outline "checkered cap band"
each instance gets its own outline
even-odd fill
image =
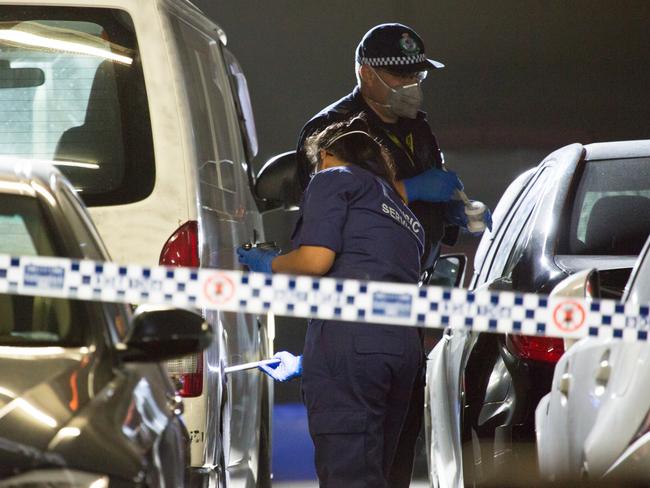
[[[372,66],[400,66],[423,63],[427,61],[426,55],[422,54],[412,56],[390,57],[372,57],[374,58],[362,57],[358,60],[360,64],[366,64]]]

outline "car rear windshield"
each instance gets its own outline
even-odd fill
[[[153,146],[147,99],[136,38],[131,18],[123,11],[97,8],[81,8],[0,6],[0,156],[56,161],[56,165],[72,182],[88,205],[104,205],[128,203],[145,198],[153,190],[154,174]]]
[[[587,255],[635,255],[639,254],[650,232],[650,158],[621,159],[592,161],[586,163],[570,211],[569,227],[563,229],[558,254]]]
[[[89,324],[84,305],[80,302],[66,299],[0,294],[0,345],[53,345],[65,347],[77,347],[85,345],[87,335],[85,331]],[[36,198],[4,194],[0,194],[0,254],[31,256],[57,256],[54,229],[48,225],[47,215]],[[59,274],[50,271],[46,277],[43,273],[44,269],[34,266],[25,266],[24,283],[46,279],[50,282],[63,281],[63,271]]]

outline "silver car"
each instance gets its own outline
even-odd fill
[[[551,392],[542,399],[536,410],[537,440],[540,470],[545,479],[556,480],[570,478],[615,480],[622,483],[633,482],[647,484],[650,479],[650,392],[647,385],[650,374],[650,345],[642,342],[630,343],[614,339],[584,338],[571,347],[556,366]],[[623,302],[637,305],[650,304],[650,238],[637,261],[626,288]],[[568,289],[586,296],[598,295],[596,270],[592,270],[558,284],[558,294],[565,294]],[[647,307],[644,313],[628,326],[647,330],[650,324]]]
[[[194,312],[163,307],[139,307],[134,314],[124,305],[67,299],[0,293],[0,487],[55,486],[149,486],[172,487],[184,486],[189,466],[189,436],[181,416],[182,403],[167,375],[163,360],[201,351],[211,343],[213,335],[205,320]],[[52,256],[105,261],[107,254],[87,213],[70,184],[50,165],[0,161],[0,254],[15,256]],[[0,277],[10,277],[6,259],[0,267]]]
[[[537,166],[518,177],[508,188],[495,209],[493,230],[483,235],[476,254],[471,288],[549,294],[558,283],[577,272],[595,267],[600,272],[602,298],[620,298],[636,258],[650,232],[650,140],[589,144],[571,144],[552,153]],[[434,486],[448,487],[527,482],[537,473],[535,409],[540,401],[551,389],[555,367],[565,350],[564,341],[554,338],[448,329],[428,357],[426,421],[428,425],[430,477]]]

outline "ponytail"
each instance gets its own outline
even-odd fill
[[[371,134],[367,123],[363,116],[358,116],[350,120],[333,124],[307,138],[305,145],[307,154],[312,166],[312,173],[316,171],[320,158],[320,150],[325,150],[344,162],[358,166],[372,173],[386,182],[394,189],[395,173],[393,161],[387,149],[376,139]]]

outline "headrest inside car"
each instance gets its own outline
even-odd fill
[[[606,196],[597,200],[591,211],[587,225],[584,254],[605,255],[635,255],[639,254],[650,232],[650,199],[642,196],[628,195]]]

